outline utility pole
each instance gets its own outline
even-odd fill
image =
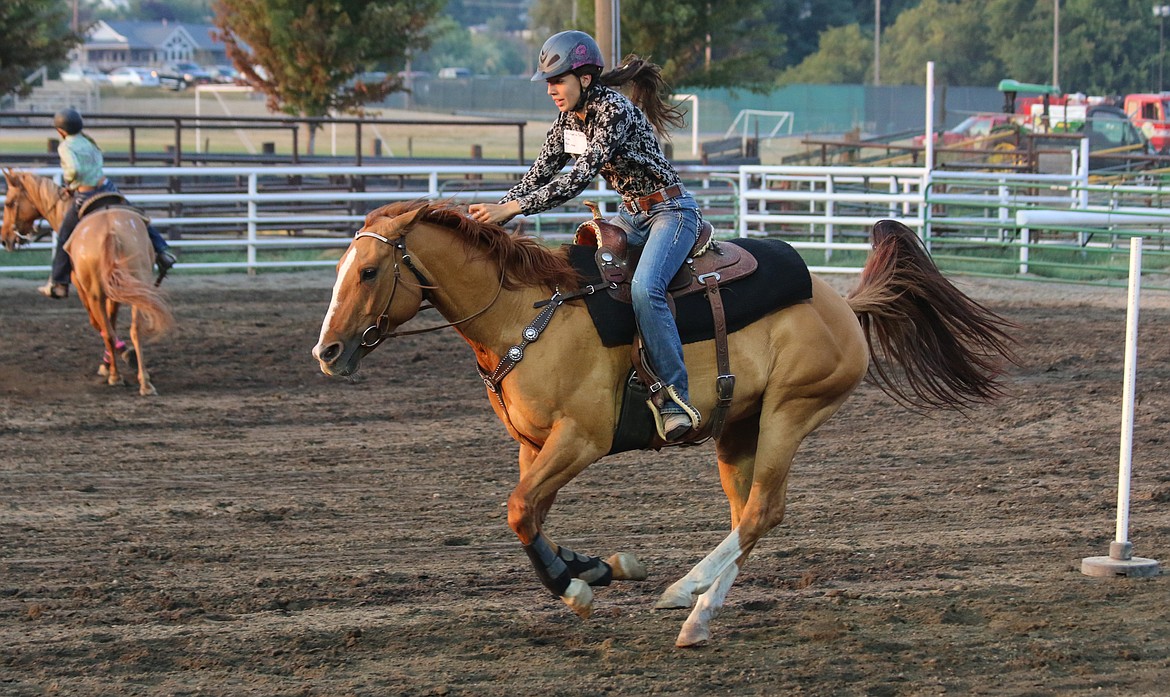
[[[620,0],[595,0],[595,37],[606,63],[606,69],[612,69],[618,66],[621,59],[620,20]]]
[[[880,0],[875,0],[874,4],[875,8],[874,37],[874,85],[877,86],[881,84],[880,69],[880,45],[881,23],[881,4]]]
[[[1153,10],[1154,16],[1158,17],[1159,23],[1159,43],[1158,66],[1158,86],[1159,92],[1164,90],[1163,72],[1164,60],[1164,20],[1170,13],[1170,5],[1154,5]]]
[[[1060,0],[1053,0],[1054,4],[1054,20],[1053,39],[1052,62],[1052,80],[1051,84],[1054,86],[1059,86],[1059,44],[1060,24],[1059,20],[1060,12]]]

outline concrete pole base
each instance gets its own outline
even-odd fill
[[[1082,560],[1081,570],[1084,575],[1103,577],[1154,577],[1160,575],[1159,563],[1155,560],[1137,557],[1133,557],[1130,553],[1131,548],[1129,543],[1115,543],[1110,546],[1111,556],[1089,557]]]

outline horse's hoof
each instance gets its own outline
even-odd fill
[[[140,396],[158,396],[157,390],[152,385],[148,385],[150,386],[140,387]]]
[[[593,593],[589,585],[585,582],[579,579],[573,578],[570,583],[564,594],[561,598],[577,615],[583,619],[588,619],[591,615],[593,610],[592,603]]]
[[[108,364],[103,363],[98,366],[97,375],[101,377],[107,377],[109,374],[109,368]]]
[[[689,608],[693,602],[693,598],[690,592],[687,591],[676,582],[669,587],[659,598],[654,607],[656,609],[682,609]]]
[[[703,645],[710,639],[710,631],[705,627],[697,627],[688,622],[684,625],[677,638],[675,645],[679,648],[691,648]]]
[[[604,561],[611,567],[613,579],[618,580],[626,580],[641,581],[646,579],[648,575],[646,566],[631,554],[627,553],[616,553]]]

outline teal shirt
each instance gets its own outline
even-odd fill
[[[57,148],[63,172],[63,181],[70,190],[83,186],[97,186],[104,178],[102,152],[89,137],[79,134],[67,135]]]

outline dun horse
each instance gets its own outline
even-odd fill
[[[142,349],[143,340],[163,333],[173,326],[173,315],[161,292],[154,287],[152,268],[154,255],[143,218],[134,211],[120,208],[109,208],[83,216],[66,244],[73,266],[72,279],[92,325],[102,336],[108,361],[100,370],[106,372],[108,385],[122,384],[118,363],[116,323],[120,306],[124,304],[131,307],[130,336],[134,354],[126,353],[131,365],[136,363],[140,395],[157,395],[147,370]],[[39,217],[45,219],[54,229],[58,228],[70,204],[69,193],[47,178],[24,172],[4,170],[7,187],[1,239],[9,252],[32,240],[32,226]]]
[[[493,409],[519,444],[519,481],[507,501],[508,519],[543,583],[583,618],[592,612],[592,585],[646,577],[645,568],[629,553],[616,554],[606,560],[577,553],[550,540],[541,528],[559,489],[610,451],[632,356],[628,347],[605,348],[582,301],[567,302],[540,328],[533,305],[575,288],[580,281],[563,250],[550,251],[535,241],[475,222],[449,206],[416,203],[388,205],[371,213],[339,262],[332,298],[313,354],[326,374],[348,376],[382,340],[410,332],[394,332],[429,302],[469,343],[485,376],[509,357],[517,359],[494,391],[486,377]],[[873,248],[857,288],[846,300],[813,275],[811,298],[773,311],[729,335],[730,364],[736,377],[734,396],[715,446],[722,486],[730,503],[732,531],[711,553],[662,593],[656,608],[693,608],[676,640],[678,646],[699,645],[709,639],[709,620],[719,608],[755,543],[783,519],[789,469],[801,440],[830,417],[868,373],[899,402],[922,407],[966,408],[1000,394],[1000,367],[1010,355],[1009,323],[965,296],[942,277],[910,228],[889,219],[872,226]],[[691,396],[705,418],[715,404],[716,359],[712,340],[687,344],[683,350],[691,379]]]

